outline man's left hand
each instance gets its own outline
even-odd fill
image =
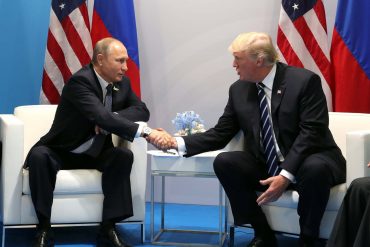
[[[276,201],[282,194],[286,189],[290,183],[289,179],[281,175],[276,175],[278,176],[269,177],[268,179],[264,180],[260,180],[260,184],[269,186],[269,188],[258,197],[257,200],[258,205],[262,205],[269,202]]]

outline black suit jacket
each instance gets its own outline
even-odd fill
[[[328,127],[328,113],[325,96],[322,89],[320,77],[309,70],[288,66],[277,62],[277,69],[273,84],[271,104],[271,108],[274,131],[280,149],[285,159],[281,167],[295,176],[303,160],[308,156],[315,153],[323,153],[323,158],[330,158],[341,157],[344,162],[340,149],[337,146]],[[215,127],[201,134],[184,137],[188,157],[203,152],[223,148],[240,129],[244,132],[246,148],[259,160],[264,160],[263,153],[260,143],[259,110],[256,83],[239,80],[232,84],[229,90],[229,98],[223,114],[219,119]],[[336,182],[343,182],[345,174],[345,162],[332,163],[336,164],[331,167]]]
[[[114,83],[116,90],[112,90],[112,112],[108,111],[103,104],[103,93],[97,77],[91,64],[84,67],[73,75],[63,89],[61,97],[52,126],[48,133],[40,139],[36,145],[45,145],[52,148],[65,151],[69,151],[73,150],[89,139],[95,134],[94,127],[96,125],[127,140],[132,141],[137,131],[138,125],[134,121],[148,121],[149,117],[149,112],[146,106],[134,93],[131,88],[129,79],[125,76],[121,81]]]

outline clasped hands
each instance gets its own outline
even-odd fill
[[[163,151],[167,151],[169,149],[177,149],[177,144],[176,139],[163,129],[161,128],[155,128],[157,129],[153,129],[151,134],[145,138],[146,140],[157,148]],[[97,125],[95,125],[95,132],[96,134],[100,134],[106,132],[106,131]]]
[[[150,135],[145,138],[146,140],[157,148],[163,151],[167,151],[169,149],[177,149],[177,144],[176,139],[163,129],[161,128],[155,128],[157,129],[153,129]]]

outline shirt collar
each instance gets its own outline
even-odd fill
[[[110,84],[102,78],[96,71],[94,68],[94,71],[97,77],[99,82],[102,89],[103,94],[105,95],[106,91],[106,87]]]
[[[276,71],[277,67],[275,63],[274,65],[268,74],[264,79],[262,82],[265,86],[267,89],[272,90],[274,80],[276,73]]]

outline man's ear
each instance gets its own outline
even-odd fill
[[[97,57],[97,62],[99,66],[102,66],[104,56],[102,55],[104,54],[98,54]]]
[[[262,56],[258,56],[260,57],[257,57],[256,62],[257,66],[261,67],[262,65],[263,67],[264,60]]]

